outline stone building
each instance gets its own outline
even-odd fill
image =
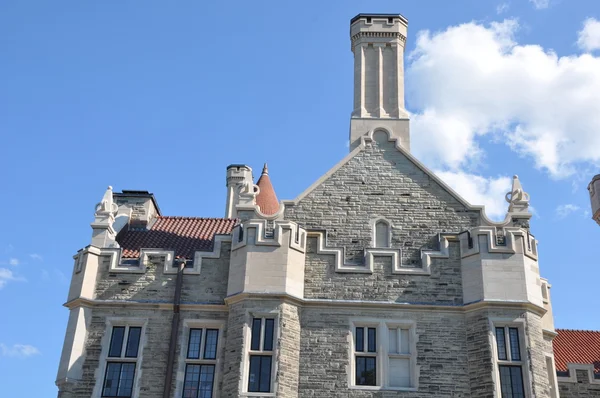
[[[90,244],[77,252],[66,306],[70,312],[57,381],[60,397],[475,397],[559,397],[600,396],[599,365],[594,373],[594,358],[573,350],[582,332],[558,332],[562,350],[553,349],[554,329],[549,281],[541,277],[534,226],[530,227],[529,197],[516,176],[507,198],[507,215],[501,223],[487,219],[483,207],[469,204],[410,153],[409,118],[404,106],[403,60],[408,21],[400,15],[360,14],[351,20],[350,28],[354,65],[354,107],[350,121],[349,154],[295,199],[279,202],[265,166],[256,185],[249,165],[230,165],[226,171],[226,207],[224,219],[163,216],[153,195],[145,191],[113,192],[110,186],[95,210]]]

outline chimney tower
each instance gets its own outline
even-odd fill
[[[351,20],[350,29],[352,50],[354,54],[354,98],[350,129],[350,151],[360,144],[360,137],[379,127],[387,130],[392,137],[400,139],[401,144],[405,149],[410,150],[408,113],[405,109],[404,100],[404,69],[403,62],[408,20],[401,15],[397,14],[359,14]]]

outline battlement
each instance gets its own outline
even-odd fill
[[[461,257],[464,258],[477,254],[485,253],[496,254],[522,254],[534,260],[538,260],[537,241],[535,238],[528,230],[520,228],[510,227],[499,228],[495,227],[477,227],[463,232],[459,234],[461,245]]]

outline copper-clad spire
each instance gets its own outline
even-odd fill
[[[256,203],[259,207],[261,212],[266,215],[271,215],[276,213],[279,209],[279,202],[276,195],[269,177],[267,163],[265,163],[260,177],[256,185],[261,189],[259,193],[256,197]]]

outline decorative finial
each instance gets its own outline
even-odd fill
[[[115,214],[118,210],[118,206],[113,200],[113,195],[112,186],[108,186],[106,191],[103,196],[101,202],[96,205],[95,211],[96,215],[103,214]]]
[[[513,177],[512,190],[506,194],[505,199],[509,204],[508,213],[523,212],[527,212],[529,207],[530,195],[524,191],[518,176],[514,175]]]
[[[262,174],[263,175],[268,175],[268,167],[266,162],[265,162],[263,167]]]

